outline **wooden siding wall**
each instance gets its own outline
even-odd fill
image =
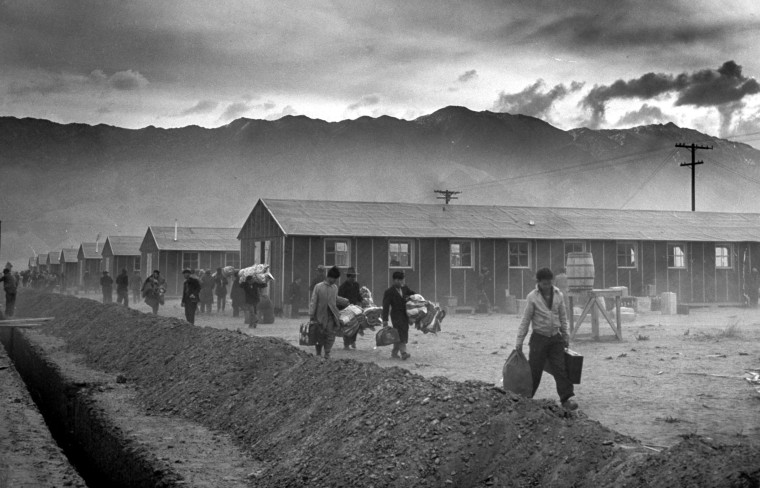
[[[741,303],[743,290],[742,255],[747,250],[748,266],[760,266],[760,258],[751,263],[752,256],[760,256],[760,243],[743,244],[733,243],[732,269],[715,269],[715,243],[686,243],[687,269],[668,269],[667,264],[667,242],[637,241],[637,265],[633,268],[617,268],[617,241],[586,241],[584,246],[595,258],[595,287],[627,286],[631,295],[642,296],[647,295],[647,285],[654,285],[658,294],[667,291],[677,293],[679,303]],[[429,299],[446,304],[448,296],[456,296],[460,305],[477,306],[477,281],[480,268],[486,265],[491,271],[491,280],[486,291],[492,304],[503,307],[507,291],[516,298],[523,298],[535,287],[535,271],[542,267],[550,267],[556,274],[564,264],[564,240],[530,240],[530,266],[523,268],[509,268],[508,239],[473,239],[472,268],[451,268],[449,264],[449,238],[413,238],[412,269],[404,269],[408,286]],[[253,262],[254,240],[272,240],[271,268],[277,284],[270,293],[275,306],[282,307],[284,291],[296,274],[302,278],[303,304],[308,303],[308,288],[316,276],[316,266],[324,263],[324,237],[292,236],[283,239],[276,224],[250,226],[251,231],[240,239],[244,266]],[[388,238],[347,238],[350,243],[350,265],[354,266],[359,274],[357,281],[372,290],[376,304],[380,304],[384,290],[391,285],[393,269],[388,266]],[[256,228],[267,233],[260,235],[252,232]]]
[[[64,276],[66,291],[73,292],[75,288],[79,286],[79,263],[68,262],[62,265],[62,271]]]
[[[285,238],[277,223],[263,205],[259,202],[254,208],[241,229],[240,236],[241,267],[247,267],[255,264],[255,241],[262,241],[267,240],[271,241],[270,248],[270,273],[275,277],[275,281],[261,293],[268,295],[276,307],[282,307],[284,293],[288,285],[292,282],[294,271],[291,263],[295,255],[293,248]],[[308,286],[308,282],[302,273],[303,282]]]
[[[78,262],[78,276],[77,281],[80,287],[83,287],[84,273],[89,271],[91,283],[96,283],[99,288],[99,286],[101,259],[97,258],[98,259],[83,259]]]
[[[141,256],[110,256],[110,267],[109,272],[114,279],[120,274],[122,269],[126,268],[130,277],[134,276],[134,265],[136,260],[141,260]],[[142,262],[141,263],[141,276],[143,275]]]

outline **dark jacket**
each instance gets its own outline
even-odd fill
[[[129,290],[129,276],[126,274],[119,274],[116,279],[117,291],[125,292]]]
[[[382,320],[387,322],[389,315],[389,308],[391,322],[394,327],[405,326],[409,326],[409,321],[406,310],[406,304],[409,296],[417,293],[406,286],[401,287],[401,294],[395,286],[392,286],[385,291],[383,298],[383,303]]]
[[[185,281],[183,287],[182,304],[191,303],[198,303],[201,289],[201,284],[198,279],[191,275]]]
[[[215,279],[215,295],[218,297],[226,297],[228,292],[227,289],[227,279],[219,274]]]
[[[233,276],[233,280],[231,286],[230,292],[230,296],[232,303],[232,307],[239,307],[243,305],[245,298],[245,294],[239,283],[239,279],[237,276]]]
[[[106,275],[104,275],[100,280],[100,284],[103,289],[112,289],[113,281],[113,280],[110,276]]]
[[[240,288],[244,291],[245,295],[245,303],[248,305],[258,305],[260,298],[260,294],[259,292],[260,288],[264,288],[268,285],[262,284],[251,280],[240,284]]]
[[[338,295],[347,299],[350,304],[358,305],[362,302],[362,298],[360,294],[360,286],[358,282],[354,281],[353,282],[346,280],[341,285],[338,291]]]

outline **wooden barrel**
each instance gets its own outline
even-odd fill
[[[580,291],[593,289],[595,272],[593,257],[592,253],[588,252],[572,252],[567,254],[566,271],[570,291]]]

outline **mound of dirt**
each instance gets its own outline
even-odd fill
[[[177,415],[233,435],[247,452],[265,467],[251,476],[252,485],[263,487],[307,486],[664,486],[759,486],[760,471],[757,467],[758,450],[748,446],[721,446],[695,436],[660,454],[577,413],[567,413],[553,402],[527,400],[480,382],[454,382],[444,378],[427,379],[400,368],[383,369],[374,364],[346,360],[328,361],[308,354],[279,339],[251,337],[238,332],[195,327],[177,319],[156,317],[115,305],[103,305],[91,300],[25,291],[18,296],[19,316],[55,316],[39,331],[63,338],[71,352],[78,353],[90,368],[121,375],[137,389],[141,404],[152,416]]]

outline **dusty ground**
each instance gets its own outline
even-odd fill
[[[619,342],[603,319],[600,327],[601,341],[591,341],[589,320],[583,322],[572,348],[585,356],[582,384],[576,386],[577,399],[584,414],[617,431],[634,437],[650,446],[672,446],[686,435],[695,434],[712,438],[724,443],[750,443],[760,447],[760,395],[744,378],[744,371],[760,369],[760,309],[722,308],[693,309],[689,315],[662,315],[658,312],[640,313],[635,321],[623,325],[624,341]],[[384,366],[399,366],[426,377],[442,376],[457,381],[474,380],[500,384],[503,363],[514,344],[519,318],[515,315],[480,315],[458,314],[444,319],[442,332],[436,335],[425,335],[418,331],[410,332],[410,351],[413,355],[407,362],[390,359],[388,347],[375,348],[372,332],[357,340],[357,350],[343,351],[340,337],[336,340],[335,359],[349,358]],[[298,347],[297,334],[299,320],[277,318],[274,324],[261,324],[255,330],[241,329],[250,335],[279,337]],[[233,318],[229,310],[224,314],[199,315],[195,325],[215,328],[238,329],[243,327],[242,318]],[[535,398],[557,399],[553,378],[546,373]],[[184,312],[177,300],[170,300],[160,311],[161,315],[184,318]],[[135,308],[144,311],[151,310],[144,303]],[[314,348],[301,347],[312,353]]]
[[[517,318],[497,315],[446,317],[441,335],[433,336],[412,332],[412,358],[406,362],[390,360],[388,348],[373,349],[370,335],[360,338],[357,351],[336,351],[334,360],[325,361],[295,347],[297,320],[281,320],[244,333],[214,329],[237,329],[243,319],[202,315],[194,328],[174,318],[156,319],[115,305],[101,306],[93,301],[24,292],[19,298],[20,315],[51,315],[58,318],[39,329],[41,333],[60,337],[90,368],[124,375],[143,409],[153,416],[179,416],[232,435],[262,468],[249,474],[251,486],[745,486],[759,485],[757,394],[742,379],[681,374],[694,371],[737,376],[760,361],[756,333],[743,313],[717,320],[743,320],[739,336],[711,339],[727,326],[705,315],[705,326],[689,325],[689,336],[674,323],[686,317],[644,316],[637,326],[628,326],[624,343],[592,343],[581,335],[574,346],[588,358],[583,383],[577,390],[581,411],[570,414],[557,407],[548,376],[538,395],[546,400],[532,401],[493,389],[517,326]],[[649,445],[674,445],[658,453],[626,435],[626,428]],[[183,311],[170,301],[161,313],[178,317]],[[650,340],[634,340],[633,331],[648,335]],[[745,419],[728,415],[743,408]],[[693,325],[700,321],[697,314],[687,317]],[[595,420],[613,424],[611,430]]]

